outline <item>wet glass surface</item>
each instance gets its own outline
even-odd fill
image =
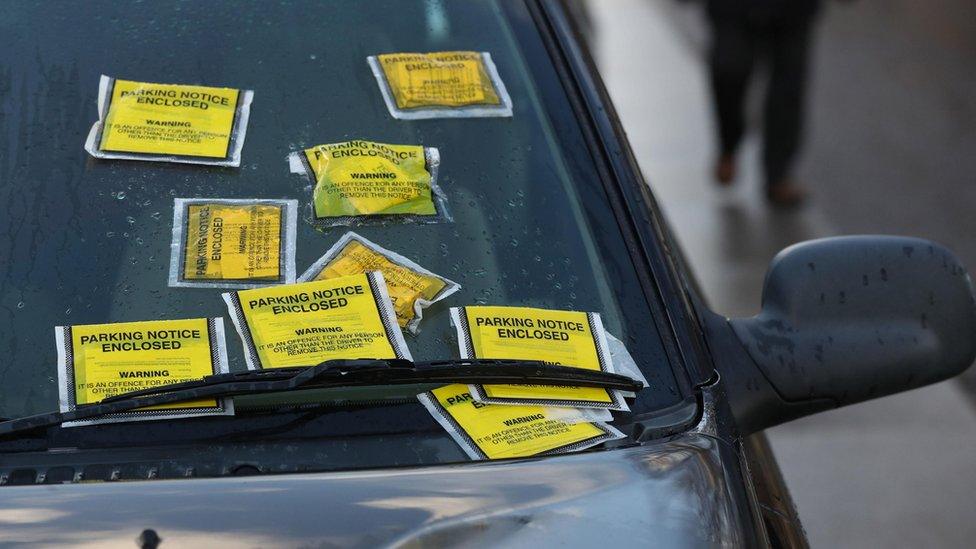
[[[420,336],[406,338],[416,360],[458,357],[447,308],[467,304],[519,305],[601,312],[607,329],[625,342],[652,386],[640,394],[638,410],[672,405],[678,398],[676,384],[631,261],[587,150],[567,148],[580,138],[553,132],[534,80],[554,76],[527,74],[523,56],[544,53],[519,49],[497,7],[487,2],[370,2],[367,6],[350,3],[267,2],[240,4],[154,2],[125,4],[105,2],[20,2],[6,4],[0,17],[0,250],[0,416],[13,417],[57,409],[55,326],[227,315],[219,290],[167,288],[173,201],[176,197],[253,198],[299,198],[304,218],[311,190],[304,179],[288,173],[287,153],[312,145],[358,139],[439,147],[442,159],[440,184],[447,194],[454,223],[355,228],[361,235],[463,285],[460,292],[426,310]],[[240,169],[91,159],[82,146],[96,115],[99,74],[135,80],[247,88],[255,92]],[[365,59],[374,53],[469,49],[490,51],[514,102],[514,118],[401,121],[390,117]],[[299,275],[347,231],[344,227],[318,231],[301,218],[298,227],[297,268]],[[227,322],[231,370],[245,369],[239,338]]]

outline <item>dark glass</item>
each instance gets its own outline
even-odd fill
[[[457,357],[458,353],[446,309],[453,305],[480,304],[514,305],[602,312],[607,330],[625,342],[652,385],[641,394],[636,407],[643,412],[674,404],[679,398],[674,376],[593,162],[578,135],[553,132],[550,115],[567,112],[565,97],[540,99],[541,79],[552,89],[555,73],[528,74],[525,59],[547,55],[541,47],[516,43],[505,15],[494,3],[465,1],[275,2],[7,2],[0,14],[0,297],[0,416],[13,417],[57,409],[55,326],[227,315],[219,290],[167,288],[173,199],[177,197],[252,198],[299,198],[304,218],[311,190],[304,179],[288,173],[286,154],[311,145],[355,139],[439,147],[442,159],[440,185],[447,192],[453,223],[354,228],[362,235],[462,284],[462,291],[426,310],[419,337],[406,337],[417,360]],[[102,73],[124,79],[248,88],[256,92],[239,170],[147,162],[94,160],[82,148],[95,118],[98,77]],[[373,53],[454,50],[490,51],[514,101],[514,118],[396,121],[388,113],[365,58]],[[299,219],[297,267],[299,274],[346,232],[346,227],[319,231]],[[244,369],[240,340],[227,321],[231,370]]]

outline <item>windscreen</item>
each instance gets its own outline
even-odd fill
[[[622,341],[650,384],[631,405],[632,411],[651,411],[676,403],[679,392],[648,302],[590,153],[569,110],[553,68],[529,70],[547,55],[539,40],[527,42],[512,30],[533,25],[529,19],[517,21],[493,2],[396,0],[363,2],[206,2],[26,1],[6,3],[0,15],[0,300],[0,417],[16,417],[58,409],[56,326],[228,317],[223,288],[170,284],[175,199],[266,200],[270,205],[298,201],[293,260],[300,276],[351,230],[375,245],[406,258],[460,289],[424,309],[415,334],[405,330],[405,344],[414,360],[436,360],[461,356],[448,308],[475,305],[513,306],[599,313],[607,333]],[[122,81],[184,84],[254,91],[238,167],[93,157],[84,148],[92,124],[99,118],[99,83],[103,74]],[[320,145],[358,141],[438,149],[436,222],[419,222],[410,215],[354,226],[321,223],[313,210],[314,185],[290,166],[288,156]],[[393,53],[487,51],[511,104],[511,115],[412,119],[395,117],[367,57]],[[247,369],[244,342],[226,319],[227,361],[231,372]]]

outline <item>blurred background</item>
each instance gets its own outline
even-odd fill
[[[806,130],[794,177],[810,194],[800,209],[773,208],[765,200],[760,165],[764,80],[760,71],[746,98],[747,132],[738,156],[738,176],[733,186],[719,187],[714,180],[718,147],[708,74],[709,30],[702,2],[669,0],[571,0],[593,54],[644,173],[715,310],[731,317],[757,313],[766,264],[781,249],[797,241],[840,234],[885,233],[919,236],[939,241],[954,250],[971,270],[976,269],[976,96],[976,3],[971,0],[889,0],[825,1],[814,25],[808,81]],[[973,504],[976,485],[976,373],[972,367],[962,379],[800,420],[771,430],[768,434],[813,547],[971,547],[976,536]]]

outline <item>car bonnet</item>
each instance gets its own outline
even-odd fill
[[[751,540],[750,513],[742,495],[734,453],[715,438],[691,433],[675,439],[615,450],[537,459],[339,473],[272,475],[247,477],[0,487],[0,545],[27,542],[45,545],[129,546],[149,528],[167,545],[258,546],[496,545],[534,547],[541,545],[608,546],[644,541],[663,547],[748,544]]]

